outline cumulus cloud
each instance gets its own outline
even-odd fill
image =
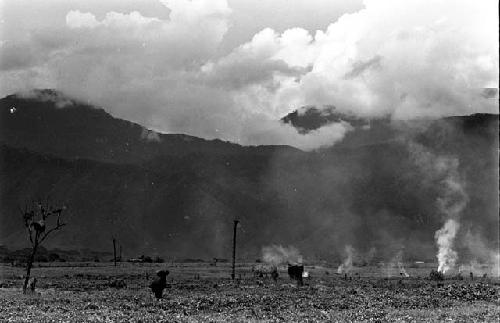
[[[314,37],[304,30],[294,28],[277,35],[273,30],[264,30],[235,52],[240,56],[243,48],[245,53],[262,52],[266,54],[262,59],[271,62],[279,59],[290,67],[297,66],[311,68],[293,82],[280,82],[280,86],[271,90],[278,105],[284,109],[288,106],[311,104],[318,105],[332,104],[341,109],[369,116],[391,115],[395,118],[434,117],[470,113],[480,111],[497,112],[498,103],[494,100],[485,100],[481,94],[483,89],[489,87],[498,88],[498,20],[493,1],[478,2],[464,1],[451,3],[447,1],[436,1],[431,6],[425,1],[416,0],[407,2],[389,1],[365,1],[365,8],[356,13],[343,16],[324,31],[317,31]],[[230,74],[224,62],[231,55],[220,60],[221,74]],[[274,75],[280,75],[282,69],[274,68]],[[243,68],[234,66],[235,71]],[[215,75],[217,70],[210,70]]]
[[[214,62],[210,61],[202,66],[202,77],[210,84],[214,84],[229,89],[239,90],[251,85],[257,85],[272,86],[275,75],[279,74],[287,76],[300,75],[302,70],[290,65],[279,57],[275,57],[275,52],[279,50],[279,45],[276,40],[276,33],[270,29],[265,29],[253,37],[252,41],[239,47],[228,55]]]
[[[128,119],[163,132],[179,132],[206,138],[219,138],[245,144],[288,144],[304,149],[311,149],[336,143],[351,127],[346,123],[337,123],[303,135],[290,126],[280,123],[279,119],[291,111],[306,105],[335,105],[339,110],[366,116],[390,115],[400,119],[462,114],[480,111],[497,113],[498,101],[485,98],[483,88],[498,88],[498,20],[495,1],[435,1],[431,7],[427,1],[365,1],[364,8],[354,13],[344,15],[325,29],[313,33],[299,26],[279,32],[266,27],[232,50],[221,54],[220,49],[231,25],[232,10],[225,0],[160,0],[169,17],[148,15],[140,11],[96,13],[78,8],[68,10],[64,18],[64,27],[38,28],[21,41],[11,40],[0,43],[1,93],[6,94],[35,87],[58,89],[74,97],[102,106],[116,116]]]
[[[71,10],[66,16],[66,24],[71,28],[76,28],[95,27],[100,24],[99,23],[94,15],[90,13],[83,13],[77,10],[75,11]]]

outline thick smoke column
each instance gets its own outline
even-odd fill
[[[265,263],[276,266],[284,264],[302,264],[302,257],[300,253],[297,248],[291,246],[287,248],[280,245],[273,245],[267,246],[262,248],[262,258]]]
[[[435,232],[435,236],[436,242],[439,250],[437,256],[438,261],[439,265],[437,270],[444,273],[451,269],[455,267],[458,256],[457,252],[453,250],[453,246],[454,240],[459,228],[459,222],[454,219],[448,219],[442,228]]]
[[[339,274],[343,273],[347,273],[351,271],[353,267],[353,258],[355,250],[351,245],[346,245],[345,248],[346,257],[343,262],[338,268],[337,273]]]
[[[466,206],[468,201],[468,197],[465,191],[463,183],[458,170],[459,162],[457,158],[446,156],[436,156],[419,144],[410,143],[410,151],[416,163],[430,178],[426,179],[432,181],[439,180],[440,190],[440,195],[437,199],[438,210],[446,220],[442,228],[436,231],[435,238],[438,248],[437,261],[438,259],[438,271],[445,273],[455,267],[458,255],[454,248],[454,242],[460,226],[460,215]]]
[[[444,190],[444,196],[438,199],[438,205],[440,210],[448,219],[442,228],[435,233],[435,237],[439,250],[437,256],[439,265],[437,270],[444,273],[453,268],[454,268],[458,257],[457,253],[453,249],[454,241],[459,228],[459,218],[468,201],[467,195],[460,180],[458,173],[458,159],[446,159],[447,169],[447,176],[443,182]]]

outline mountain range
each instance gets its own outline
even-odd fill
[[[389,118],[365,119],[339,113],[332,107],[325,109],[307,107],[283,117],[282,122],[289,123],[305,134],[331,122],[346,122],[353,126],[341,143],[308,153],[288,146],[244,146],[219,140],[207,140],[182,134],[161,134],[131,122],[113,117],[104,110],[70,98],[54,90],[38,90],[28,95],[10,95],[0,100],[0,243],[10,248],[23,248],[29,244],[17,207],[32,198],[48,198],[68,206],[65,219],[69,225],[46,241],[48,247],[110,251],[114,236],[123,247],[125,257],[147,254],[169,257],[228,258],[231,253],[233,219],[238,219],[238,254],[241,258],[254,259],[260,256],[261,247],[274,244],[292,245],[300,249],[306,259],[340,259],[346,244],[351,244],[361,255],[374,250],[380,259],[386,259],[402,248],[409,259],[432,259],[435,253],[434,234],[444,221],[437,208],[442,178],[434,177],[417,164],[410,148],[416,145],[433,156],[454,159],[468,197],[467,205],[461,216],[462,227],[456,244],[464,260],[472,254],[470,244],[471,237],[493,249],[498,238],[498,115],[480,114],[425,120],[394,121]]]

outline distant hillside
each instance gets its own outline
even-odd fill
[[[158,156],[177,156],[189,154],[193,152],[227,153],[238,153],[242,150],[241,146],[219,140],[208,140],[181,134],[160,134],[128,121],[114,118],[102,109],[81,102],[66,98],[61,94],[52,90],[36,90],[29,96],[10,95],[0,100],[0,142],[13,147],[26,148],[33,151],[51,154],[65,158],[78,158],[117,163],[132,163],[146,161]],[[269,146],[261,150],[273,149],[295,151],[290,147]],[[251,150],[255,148],[249,147],[244,149]]]
[[[145,138],[142,126],[112,117],[102,110],[77,103],[58,108],[57,100],[24,99],[10,96],[1,100],[0,195],[0,243],[14,249],[26,246],[27,242],[17,209],[27,198],[49,196],[68,205],[68,226],[49,241],[47,247],[109,251],[113,234],[124,247],[124,258],[145,254],[167,256],[209,258],[230,256],[233,218],[241,221],[238,236],[239,255],[252,259],[259,256],[261,247],[271,244],[295,245],[308,258],[339,259],[346,243],[364,252],[376,247],[379,257],[390,257],[397,248],[406,247],[406,257],[433,259],[434,255],[434,233],[443,222],[436,210],[439,183],[437,179],[425,181],[427,174],[415,166],[408,149],[409,140],[421,144],[433,154],[458,157],[460,172],[465,179],[469,203],[462,216],[462,236],[469,231],[478,234],[493,246],[498,236],[498,115],[478,115],[446,118],[432,121],[413,121],[406,123],[394,123],[387,120],[356,126],[339,145],[306,154],[294,148],[270,146],[245,147],[216,140],[210,141],[183,135],[159,135],[160,141]],[[464,248],[464,240],[458,239],[459,248]]]

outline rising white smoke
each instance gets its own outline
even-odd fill
[[[156,132],[156,131],[143,128],[143,129],[140,136],[143,140],[151,142],[160,142],[161,140],[159,133]]]
[[[403,257],[403,250],[400,250],[396,255],[394,259],[395,262],[398,267],[400,274],[404,276],[405,277],[409,277],[409,275],[406,271],[404,266]]]
[[[262,248],[262,259],[265,263],[270,265],[277,266],[287,264],[302,264],[303,258],[298,249],[294,247],[290,246],[287,248],[280,245],[272,245],[270,246],[266,246]]]
[[[458,173],[458,160],[447,160],[448,168],[446,170],[447,176],[443,182],[444,192],[442,197],[438,198],[438,205],[441,212],[444,216],[448,218],[443,227],[435,233],[435,239],[439,249],[437,257],[439,265],[437,270],[444,273],[454,268],[458,257],[457,252],[453,250],[454,241],[460,226],[459,221],[460,215],[468,202],[468,198]]]
[[[454,219],[448,219],[442,228],[435,232],[435,236],[436,242],[438,246],[438,252],[437,256],[438,262],[438,271],[444,273],[454,268],[457,262],[458,256],[457,252],[453,250],[454,241],[459,228],[459,222]]]
[[[337,272],[339,274],[344,273],[348,273],[352,270],[353,266],[353,260],[355,249],[350,245],[346,245],[345,248],[346,258],[344,259],[342,264],[338,267]]]
[[[405,268],[403,259],[404,251],[403,249],[400,249],[390,261],[387,265],[386,269],[387,271],[387,276],[390,277],[394,275],[395,275],[395,270],[397,270],[398,275],[406,277],[410,277]]]
[[[423,180],[432,181],[439,180],[440,190],[440,195],[437,199],[437,207],[440,213],[445,220],[444,224],[435,234],[435,238],[438,249],[437,257],[438,263],[438,271],[445,273],[452,269],[454,269],[458,258],[458,254],[454,249],[454,242],[460,226],[460,216],[467,204],[468,198],[464,186],[464,182],[459,173],[459,159],[448,156],[437,156],[421,145],[414,143],[409,143],[409,150],[415,162],[422,170],[426,176]]]
[[[45,102],[50,102],[54,103],[57,108],[62,108],[71,106],[75,103],[72,100],[66,97],[55,91],[45,90],[30,90],[26,91],[21,91],[15,94],[17,97],[25,99],[31,99],[40,101]]]

